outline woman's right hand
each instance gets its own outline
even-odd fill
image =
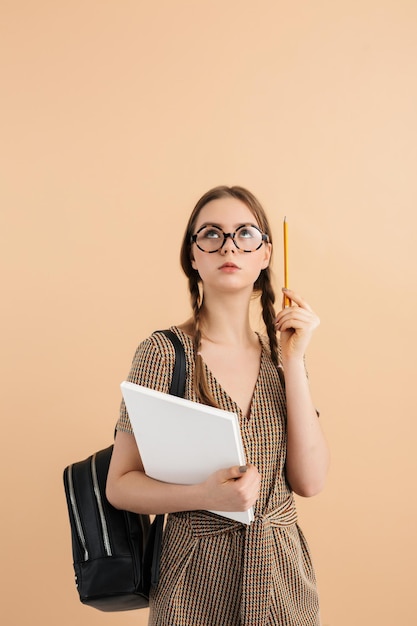
[[[201,485],[205,492],[204,497],[206,501],[205,507],[207,510],[228,511],[245,511],[255,504],[259,496],[261,477],[256,467],[252,465],[247,465],[242,467],[236,466],[220,470],[210,475]]]

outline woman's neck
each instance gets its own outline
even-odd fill
[[[226,345],[244,345],[253,341],[254,334],[250,324],[250,302],[247,297],[239,297],[235,294],[231,297],[225,296],[221,298],[211,298],[207,293],[204,300],[203,309],[201,313],[201,324],[202,338],[210,342]]]

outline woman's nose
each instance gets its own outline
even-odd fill
[[[234,252],[236,248],[231,233],[227,233],[226,235],[225,233],[225,239],[222,247],[221,248],[221,252],[225,253],[230,250]]]

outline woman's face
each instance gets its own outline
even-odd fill
[[[209,253],[202,251],[194,242],[191,247],[191,260],[193,268],[198,271],[205,289],[215,289],[221,291],[234,291],[247,288],[250,292],[262,269],[268,267],[271,254],[271,244],[267,242],[262,242],[259,248],[251,252],[245,252],[244,249],[255,245],[246,243],[250,237],[250,229],[241,229],[242,226],[258,226],[252,211],[241,201],[232,197],[226,197],[211,201],[202,208],[197,218],[193,235],[204,226],[215,226],[216,230],[207,229],[207,239],[202,242],[202,247],[209,248],[213,243],[213,237],[217,240],[219,246],[224,242],[219,229],[225,233],[233,233],[238,229],[235,240],[240,248],[236,247],[231,237],[226,238],[224,244],[218,251]]]

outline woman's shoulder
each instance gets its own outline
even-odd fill
[[[154,331],[146,337],[140,340],[137,345],[134,357],[134,360],[141,356],[149,356],[153,355],[161,357],[166,357],[175,354],[174,344],[167,333],[167,330],[176,335],[183,345],[186,352],[192,350],[193,342],[193,337],[190,335],[187,327],[183,325],[175,325],[163,330],[159,329]]]
[[[162,333],[155,331],[150,335],[141,340],[137,347],[132,360],[130,370],[126,380],[130,382],[164,392],[167,392],[167,382],[172,374],[173,367],[175,362],[175,351],[173,345],[166,336]]]
[[[149,351],[156,352],[169,361],[175,358],[176,351],[173,343],[166,331],[169,331],[175,335],[183,345],[185,353],[190,356],[193,351],[193,338],[188,327],[184,325],[171,325],[168,329],[162,330],[154,330],[146,339],[142,341],[138,349],[141,348]]]

